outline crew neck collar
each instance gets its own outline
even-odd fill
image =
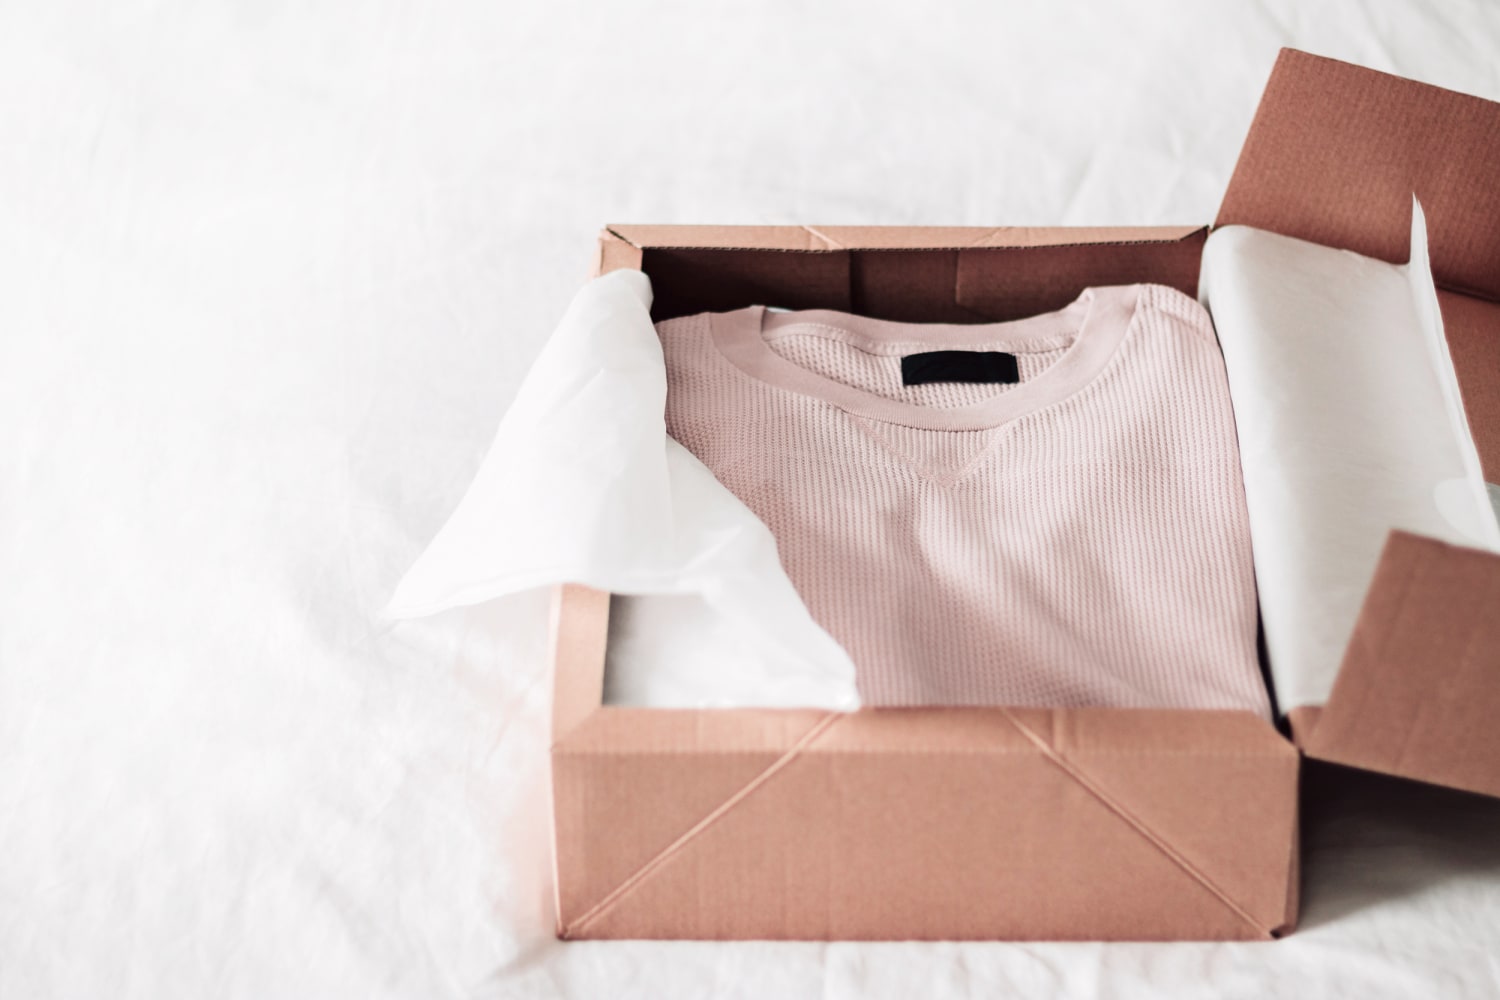
[[[1096,377],[1108,364],[1135,318],[1140,298],[1139,285],[1088,288],[1063,309],[1016,320],[978,324],[908,323],[825,309],[773,312],[760,305],[708,315],[712,342],[728,361],[751,377],[794,393],[819,398],[851,414],[896,425],[933,430],[962,431],[990,429],[1068,398]],[[1021,352],[1065,348],[1063,355],[1040,373],[989,399],[959,407],[937,407],[888,398],[828,377],[793,362],[774,350],[769,341],[798,332],[797,328],[887,355],[946,349],[988,349]]]

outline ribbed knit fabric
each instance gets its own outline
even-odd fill
[[[1248,526],[1226,377],[1211,322],[1200,303],[1168,286],[1139,285],[1091,288],[1065,309],[1016,321],[968,325],[900,323],[829,310],[773,312],[758,306],[658,323],[668,371],[667,428],[769,526],[789,577],[815,617],[852,655],[864,701],[871,706],[965,705],[1232,708],[1270,714],[1256,653],[1256,604]],[[904,387],[899,360],[906,354],[943,349],[1007,351],[1017,355],[1021,381],[1013,386],[944,383]]]

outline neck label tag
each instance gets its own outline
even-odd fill
[[[902,379],[905,387],[940,382],[952,382],[978,384],[1011,384],[1020,382],[1017,359],[1014,354],[1000,352],[945,350],[908,355],[901,358]]]

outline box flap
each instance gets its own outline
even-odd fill
[[[848,714],[765,710],[671,711],[604,707],[553,750],[560,935],[567,938],[1021,939],[1100,939],[1267,938],[1289,930],[1295,913],[1297,754],[1269,725],[1249,713],[1135,710],[877,709]]]
[[[1297,753],[1264,719],[1236,711],[977,709],[864,710],[856,713],[765,709],[661,710],[600,705],[600,684],[610,595],[570,584],[557,589],[552,626],[556,698],[552,766],[558,931],[563,937],[1161,939],[1270,937],[1287,932],[1296,918]]]
[[[1420,198],[1428,221],[1434,278],[1439,287],[1500,300],[1500,131],[1500,104],[1297,50],[1283,49],[1273,70],[1222,203],[1216,225],[1244,224],[1398,263],[1408,259],[1411,194]]]
[[[1431,266],[1465,409],[1487,478],[1500,479],[1500,306],[1500,157],[1500,104],[1308,53],[1284,48],[1276,62],[1215,223],[1247,225],[1397,263],[1409,259],[1412,194],[1421,201],[1426,219]],[[1390,774],[1500,796],[1500,680],[1500,557],[1396,531],[1386,546],[1327,704],[1292,711],[1293,737],[1309,756]]]
[[[1456,546],[1398,531],[1387,542],[1328,702],[1319,712],[1295,720],[1297,738],[1310,757],[1500,797],[1500,562],[1500,555]]]

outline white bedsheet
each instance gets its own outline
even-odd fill
[[[1500,986],[1500,803],[1321,768],[1309,775],[1304,929],[1281,943],[1152,945],[558,944],[550,935],[542,596],[390,627],[375,618],[400,575],[459,500],[525,368],[585,273],[596,227],[610,221],[1004,224],[1197,222],[1211,219],[1278,45],[1291,44],[1500,99],[1500,13],[1493,5],[1230,3],[965,5],[753,4],[712,15],[691,4],[328,3],[315,13],[260,1],[169,5],[127,0],[84,8],[44,2],[0,8],[0,997],[489,997],[1332,996],[1492,996]]]

